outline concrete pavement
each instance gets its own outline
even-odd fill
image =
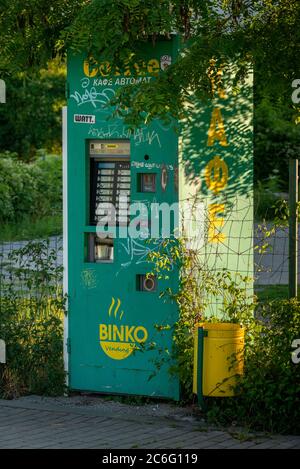
[[[126,406],[126,411],[119,412],[119,406],[114,412],[114,405],[110,406],[101,405],[78,405],[78,401],[66,397],[63,405],[55,399],[29,398],[12,400],[0,400],[0,449],[38,449],[47,448],[82,449],[86,448],[101,449],[136,449],[140,448],[163,449],[237,449],[294,448],[300,449],[300,436],[282,436],[278,435],[270,436],[254,434],[250,434],[242,430],[229,431],[215,428],[209,428],[206,423],[176,411],[164,417],[145,414],[141,406],[137,412],[135,406]]]

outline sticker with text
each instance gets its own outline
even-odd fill
[[[82,123],[93,124],[96,122],[95,115],[76,114],[74,114],[74,115],[74,122],[77,123]]]

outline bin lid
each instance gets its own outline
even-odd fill
[[[242,337],[244,334],[244,328],[241,324],[231,323],[208,322],[205,322],[196,324],[197,328],[201,327],[205,330],[208,331],[210,337],[214,336],[221,337],[219,336],[234,337]]]

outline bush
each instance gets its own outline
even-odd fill
[[[209,408],[208,415],[212,420],[216,420],[222,423],[235,423],[247,425],[251,428],[265,431],[283,433],[300,433],[300,364],[294,364],[291,359],[292,342],[300,337],[300,302],[295,299],[290,300],[278,300],[264,306],[260,314],[260,319],[254,320],[252,326],[248,330],[245,351],[245,374],[238,384],[237,388],[238,398],[215,399],[208,401]]]
[[[255,430],[284,433],[300,433],[300,366],[293,363],[291,357],[293,340],[300,339],[300,302],[296,300],[279,300],[258,305],[256,314],[253,314],[256,302],[247,289],[248,278],[232,274],[226,270],[218,272],[211,269],[196,252],[187,248],[183,239],[165,241],[157,251],[152,251],[149,258],[154,264],[153,272],[160,278],[168,278],[174,267],[179,273],[179,286],[177,292],[169,289],[161,293],[161,297],[176,302],[179,309],[179,319],[174,327],[174,350],[170,351],[171,371],[177,374],[181,382],[183,399],[190,403],[192,399],[193,360],[193,336],[196,323],[203,320],[207,321],[241,323],[245,328],[245,355],[244,376],[237,380],[236,398],[207,398],[207,416],[212,421],[224,424],[246,425]],[[219,300],[218,317],[209,316],[207,306],[213,303]],[[277,217],[278,211],[281,206],[274,209]],[[229,359],[228,368],[232,365]]]
[[[167,301],[177,304],[179,312],[179,319],[173,326],[169,325],[173,333],[173,349],[168,351],[167,355],[170,367],[170,372],[176,374],[180,380],[181,390],[181,398],[183,402],[190,402],[193,398],[193,369],[194,347],[194,335],[196,324],[203,321],[221,321],[237,323],[241,322],[245,324],[251,323],[253,317],[254,301],[252,291],[248,288],[249,278],[225,270],[215,271],[208,266],[200,252],[194,251],[188,247],[184,238],[164,240],[157,250],[152,250],[148,257],[149,261],[153,262],[153,269],[152,274],[157,275],[159,279],[167,279],[177,271],[179,281],[177,289],[169,288],[160,293],[160,297]],[[211,312],[209,306],[218,304],[218,317],[215,317],[216,312],[214,308]],[[163,331],[167,326],[160,326],[156,329]]]
[[[42,70],[29,78],[22,75],[16,74],[6,80],[7,88],[7,101],[5,105],[0,105],[0,152],[6,149],[16,152],[24,160],[30,160],[39,148],[46,148],[48,152],[56,152],[61,146],[61,109],[65,102],[65,85],[66,79],[65,75],[66,71],[65,67],[60,65],[56,59],[49,62],[47,69]]]
[[[5,223],[9,222],[16,223],[27,217],[38,218],[55,213],[61,212],[62,208],[62,162],[60,157],[56,156],[49,156],[45,158],[39,158],[32,163],[27,164],[17,160],[15,154],[0,154],[0,222]]]
[[[274,220],[275,216],[275,206],[281,198],[277,195],[279,191],[272,187],[272,178],[267,182],[262,182],[258,181],[258,185],[254,190],[254,211],[256,220]]]
[[[65,376],[63,362],[63,332],[64,298],[60,287],[62,272],[62,267],[56,267],[56,251],[50,250],[47,241],[38,243],[29,243],[23,248],[12,252],[9,257],[7,265],[2,267],[0,310],[0,337],[6,341],[7,349],[7,364],[3,366],[0,375],[0,395],[7,398],[11,398],[28,393],[55,395],[63,394],[65,387]]]

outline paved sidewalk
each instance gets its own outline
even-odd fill
[[[62,401],[57,399],[30,397],[10,401],[0,400],[0,448],[68,448],[123,449],[127,448],[176,449],[200,449],[251,448],[255,449],[276,448],[294,448],[300,449],[300,436],[280,436],[248,435],[236,429],[235,433],[209,428],[203,421],[199,421],[170,406],[170,411],[165,413],[165,417],[146,414],[142,406],[107,405],[105,400],[97,399],[100,404],[94,405],[95,401],[83,405],[74,398],[66,398]],[[161,409],[169,409],[166,405]]]

